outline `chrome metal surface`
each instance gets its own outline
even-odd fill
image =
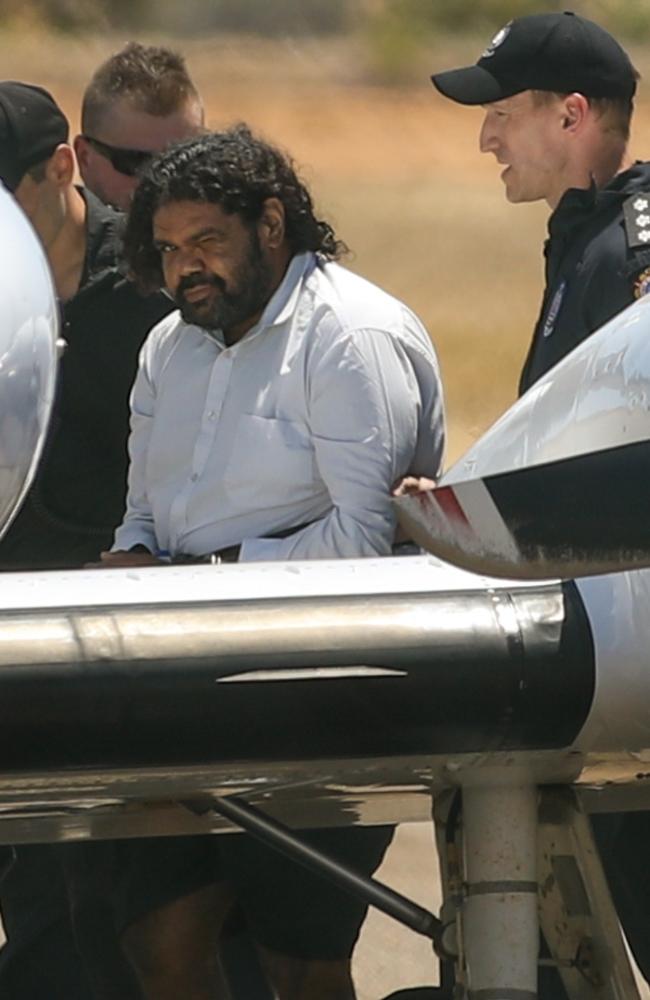
[[[467,769],[513,765],[525,746],[528,765],[539,780],[570,780],[580,771],[580,759],[568,748],[588,709],[594,669],[589,657],[573,666],[559,650],[567,614],[561,586],[514,587],[458,572],[429,558],[395,559],[216,567],[172,567],[132,571],[20,574],[5,575],[6,608],[0,612],[0,837],[7,841],[190,832],[198,826],[176,803],[201,792],[224,795],[240,792],[290,825],[313,826],[428,818],[431,788],[456,783]],[[558,722],[555,728],[543,725],[543,704]],[[564,708],[558,713],[556,682],[564,693]]]
[[[95,605],[89,593],[84,604],[0,612],[0,764],[2,771],[100,769],[271,761],[419,756],[490,751],[562,749],[574,740],[588,715],[594,684],[591,648],[581,624],[572,621],[570,594],[557,583],[537,587],[393,594],[369,588],[365,594],[210,600],[211,580],[205,576],[205,599],[171,603],[162,597],[144,606]],[[408,572],[408,560],[395,560],[392,569]],[[103,575],[86,574],[97,587]],[[63,583],[50,573],[52,587]]]
[[[0,246],[0,536],[4,533],[19,506],[33,475],[43,444],[54,393],[58,326],[58,313],[50,274],[42,249],[31,227],[13,199],[0,184],[0,224],[4,237]]]

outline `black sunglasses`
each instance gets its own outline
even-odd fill
[[[155,154],[153,152],[116,147],[105,143],[83,133],[82,138],[86,140],[94,149],[109,160],[114,169],[127,176],[133,177],[150,161]]]

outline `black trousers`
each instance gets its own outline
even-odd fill
[[[0,884],[0,904],[8,941],[0,951],[0,997],[4,1000],[97,1000],[111,995],[101,983],[101,969],[109,967],[111,985],[115,982],[115,951],[117,941],[105,916],[91,915],[88,908],[95,905],[89,897],[78,896],[73,906],[77,924],[83,924],[83,951],[90,949],[94,958],[90,972],[81,957],[73,924],[59,847],[48,845],[18,846],[16,860]],[[650,841],[650,812],[592,816],[592,824],[614,902],[635,960],[646,980],[650,982],[650,869],[647,858]],[[540,974],[539,1000],[567,1000],[558,973],[545,967]],[[127,975],[119,1000],[141,999],[133,980]]]
[[[130,966],[122,954],[107,897],[97,879],[92,864],[92,844],[84,844],[83,857],[88,859],[86,879],[67,882],[66,875],[68,857],[77,844],[64,845],[33,845],[17,847],[15,861],[0,885],[0,903],[7,941],[0,953],[0,997],[4,1000],[142,1000],[142,994]]]
[[[76,945],[69,912],[66,888],[61,868],[49,844],[16,847],[16,859],[0,885],[0,903],[7,941],[0,953],[0,996],[6,1000],[94,1000]]]

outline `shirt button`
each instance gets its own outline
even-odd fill
[[[196,482],[198,479],[199,478],[198,473],[193,473],[191,476],[191,480],[192,482]]]
[[[211,420],[215,419],[216,415],[215,411],[211,410],[212,411],[209,411],[207,415],[210,420]]]

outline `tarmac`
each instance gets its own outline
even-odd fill
[[[397,990],[415,986],[436,985],[438,981],[438,962],[429,941],[376,910],[371,909],[363,927],[353,958],[353,976],[359,1000],[379,1000]],[[437,857],[431,823],[411,823],[400,826],[375,877],[437,915],[441,904]]]

